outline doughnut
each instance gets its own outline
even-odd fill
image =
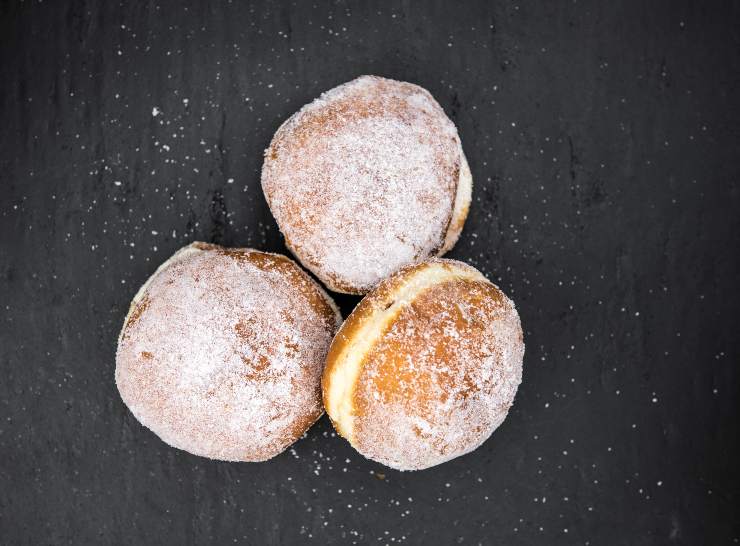
[[[382,282],[360,302],[341,327],[330,347],[322,380],[323,399],[326,410],[337,432],[365,457],[399,470],[416,470],[428,468],[465,454],[479,447],[505,419],[521,381],[524,346],[520,319],[512,301],[474,268],[457,261],[434,258],[423,263],[405,267]]]
[[[288,257],[241,248],[228,248],[197,242],[183,248],[157,269],[135,296],[117,342],[115,379],[121,397],[137,420],[170,445],[196,455],[226,461],[264,461],[280,453],[301,436],[323,413],[320,384],[326,353],[341,320],[338,309],[322,288]]]
[[[266,200],[291,252],[332,291],[363,295],[389,275],[406,265],[444,254],[454,246],[462,230],[471,200],[472,176],[455,126],[429,92],[416,85],[373,76],[363,76],[328,91],[301,109],[280,126],[265,153],[261,181]]]

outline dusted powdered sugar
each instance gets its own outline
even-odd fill
[[[195,244],[179,252],[152,277],[137,296],[118,343],[116,378],[121,396],[137,418],[169,444],[195,454],[223,460],[263,460],[276,455],[301,435],[321,414],[320,379],[326,352],[340,320],[328,298],[310,278],[286,258],[243,249],[226,250],[216,246]]]
[[[409,470],[431,467],[474,450],[501,424],[513,402],[521,378],[524,347],[519,317],[512,302],[481,276],[481,280],[448,280],[425,290],[401,306],[397,316],[363,359],[362,370],[356,383],[352,443],[363,455],[395,468]],[[455,263],[450,261],[438,261],[429,267]]]
[[[440,250],[451,220],[460,168],[461,148],[455,127],[428,92],[415,85],[374,77],[365,76],[331,90],[300,110],[279,129],[266,153],[261,182],[268,202],[288,245],[300,260],[332,289],[362,294],[404,265],[422,260]]]

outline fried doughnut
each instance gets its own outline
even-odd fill
[[[520,320],[513,302],[474,268],[453,260],[433,259],[426,262],[404,268],[381,283],[365,297],[346,320],[335,337],[329,351],[322,381],[324,405],[337,431],[366,457],[400,470],[417,470],[431,467],[474,450],[486,440],[505,418],[521,381],[524,346]]]
[[[154,273],[135,296],[118,339],[115,379],[120,395],[135,417],[166,443],[196,455],[227,461],[262,461],[279,454],[303,434],[322,414],[320,380],[327,349],[342,319],[334,303],[321,288],[288,257],[246,249],[227,248],[195,242],[177,252]]]
[[[279,128],[265,154],[262,172],[262,186],[267,202],[291,252],[332,291],[363,295],[383,279],[403,266],[443,254],[454,246],[463,227],[471,200],[472,178],[455,126],[429,92],[417,85],[371,76],[363,76],[326,92],[292,116]]]

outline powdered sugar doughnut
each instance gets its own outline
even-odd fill
[[[196,455],[228,461],[263,461],[280,453],[302,435],[322,414],[320,380],[327,349],[341,319],[336,306],[323,290],[291,260],[283,256],[246,249],[231,249],[195,242],[179,251],[158,269],[135,296],[119,337],[116,358],[116,381],[121,397],[137,419],[165,442]]]
[[[338,292],[362,294],[402,266],[444,253],[455,245],[467,216],[472,190],[472,179],[455,126],[429,92],[416,85],[372,76],[363,76],[327,92],[292,116],[279,128],[266,152],[262,173],[262,185],[267,201],[292,253],[330,289]]]
[[[340,328],[330,348],[322,382],[325,408],[338,432],[366,457],[400,470],[415,470],[431,467],[474,450],[486,440],[505,418],[521,381],[524,346],[519,317],[512,301],[475,269],[457,261],[433,259],[424,263],[406,267],[383,282],[365,297]]]

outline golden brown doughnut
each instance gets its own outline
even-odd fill
[[[262,173],[262,186],[267,201],[291,252],[329,288],[338,292],[362,294],[405,265],[443,254],[454,246],[465,222],[471,197],[472,179],[456,128],[428,91],[416,85],[373,76],[363,76],[328,91],[293,115],[279,128],[266,152]]]
[[[474,450],[486,440],[505,418],[521,381],[524,348],[521,324],[513,302],[474,268],[453,260],[433,259],[423,263],[406,267],[382,282],[365,297],[346,320],[335,337],[329,351],[322,381],[324,405],[337,431],[366,457],[397,469],[414,470],[431,467]]]
[[[196,455],[228,461],[262,461],[277,455],[302,435],[322,414],[320,380],[326,352],[342,317],[333,302],[321,288],[288,257],[246,249],[235,249],[195,242],[182,249],[160,267],[136,294],[119,337],[116,358],[116,381],[121,397],[137,419],[165,442]]]

